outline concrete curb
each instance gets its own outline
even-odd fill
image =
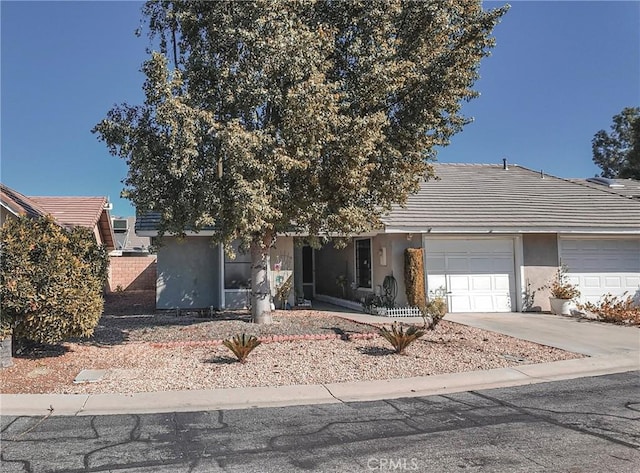
[[[3,415],[26,416],[43,416],[49,414],[52,406],[52,415],[90,415],[133,414],[231,409],[239,409],[363,401],[432,395],[514,386],[640,370],[640,351],[630,351],[609,355],[481,371],[418,377],[413,378],[314,385],[239,388],[201,391],[173,391],[149,393],[88,395],[84,394],[0,394],[0,411]]]

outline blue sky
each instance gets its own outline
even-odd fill
[[[453,138],[451,145],[439,152],[439,162],[500,163],[502,159],[561,177],[590,177],[599,172],[591,159],[591,139],[599,129],[609,129],[612,116],[627,106],[640,106],[640,2],[512,1],[510,10],[495,31],[497,46],[480,67],[481,78],[474,86],[482,95],[462,108],[475,121]],[[113,215],[134,215],[132,204],[118,197],[128,168],[122,160],[111,156],[90,130],[117,103],[141,104],[143,76],[139,71],[150,42],[145,34],[137,38],[133,32],[141,24],[140,3],[125,1],[97,2],[12,2],[3,0],[0,4],[1,30],[1,130],[0,181],[27,195],[107,195],[114,204]],[[485,2],[485,7],[498,7],[506,2]]]

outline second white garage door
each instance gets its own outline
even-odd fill
[[[572,283],[577,284],[581,293],[581,300],[595,303],[605,294],[610,293],[621,297],[625,293],[634,296],[640,300],[640,239],[566,239],[562,238],[560,246],[561,250],[561,260],[568,268],[568,276]]]
[[[436,291],[442,288],[447,294],[449,312],[509,312],[515,309],[514,243],[512,239],[461,240],[449,239],[434,239],[426,238],[425,243],[427,291]]]

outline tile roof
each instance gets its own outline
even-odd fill
[[[488,233],[493,232],[526,233],[549,232],[598,233],[631,233],[640,234],[640,200],[631,199],[609,189],[604,191],[597,185],[586,185],[535,171],[513,164],[504,169],[502,164],[455,164],[435,163],[434,168],[439,179],[421,183],[419,191],[410,196],[405,207],[395,206],[383,220],[386,232],[420,233],[424,232],[463,233]],[[153,234],[158,228],[160,221],[160,213],[139,214],[136,221],[136,232],[147,235]]]
[[[30,198],[45,209],[47,213],[52,215],[59,224],[66,227],[80,226],[93,229],[98,222],[108,200],[104,197],[82,197],[34,196]]]
[[[101,239],[107,250],[114,249],[115,238],[113,232],[109,213],[106,207],[108,201],[106,197],[44,197],[26,196],[0,183],[0,199],[2,206],[8,209],[12,214],[33,218],[37,218],[51,215],[57,224],[65,228],[80,226],[93,230],[97,227]]]
[[[30,217],[31,218],[43,217],[47,214],[46,210],[30,198],[0,183],[0,202],[13,213],[17,215]]]
[[[621,179],[617,178],[615,179],[610,179],[616,184],[614,187],[610,187],[590,181],[586,179],[570,179],[570,181],[576,183],[611,193],[613,193],[637,199],[640,199],[640,181],[632,179]]]
[[[75,226],[83,227],[93,230],[97,225],[99,230],[103,243],[108,250],[113,250],[115,247],[115,238],[113,231],[109,213],[106,209],[106,205],[109,200],[105,197],[85,197],[33,196],[29,197],[43,208],[62,226],[68,228]]]
[[[640,202],[620,195],[548,175],[512,164],[505,170],[502,165],[464,164],[451,164],[435,163],[434,168],[439,179],[422,183],[417,194],[410,196],[404,208],[396,206],[384,220],[386,231],[391,232],[395,231],[472,232],[601,232],[640,233]]]

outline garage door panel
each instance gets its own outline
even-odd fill
[[[449,312],[479,312],[512,311],[512,301],[515,296],[515,281],[513,239],[461,240],[436,240],[427,238],[425,242],[427,282],[429,292],[443,286],[447,292]],[[443,269],[441,262],[443,258],[445,262]]]
[[[493,268],[494,272],[499,272],[512,273],[514,266],[513,255],[509,256],[504,256],[498,257],[493,260]]]
[[[481,275],[471,276],[471,289],[474,291],[491,291],[492,287],[492,277],[489,275],[479,276]]]
[[[600,276],[590,276],[586,275],[582,277],[582,285],[587,288],[599,288],[601,285]],[[581,281],[581,277],[574,277],[569,280],[573,284],[580,285]]]
[[[469,296],[451,295],[449,299],[450,306],[454,308],[458,312],[472,312],[471,298]]]
[[[481,295],[473,297],[473,303],[470,311],[477,312],[490,312],[494,311],[494,297],[491,295]]]
[[[470,283],[469,282],[470,276],[464,275],[457,275],[453,276],[450,276],[449,283],[449,287],[448,285],[450,291],[468,291],[470,287]]]
[[[446,261],[444,253],[435,253],[433,254],[427,254],[426,258],[426,262],[427,268],[431,268],[433,271],[442,272],[446,271]]]
[[[430,293],[435,293],[438,291],[442,290],[446,292],[447,283],[446,280],[446,276],[443,274],[439,275],[435,275],[429,274],[427,280],[428,289]]]
[[[493,277],[494,281],[494,289],[496,290],[503,291],[508,293],[510,289],[510,281],[511,279],[509,274],[505,274],[501,275],[496,275]]]
[[[494,306],[496,311],[505,312],[511,311],[512,303],[510,296],[507,294],[500,296],[495,296],[494,301]]]
[[[598,302],[602,296],[608,293],[618,296],[622,296],[626,293],[633,295],[637,292],[640,286],[640,239],[561,239],[561,259],[568,269],[568,277],[571,282],[577,285],[582,294],[580,300],[584,302]]]
[[[603,279],[604,279],[604,287],[608,289],[619,289],[623,287],[623,284],[622,277],[618,276],[619,277],[609,277],[605,276]]]
[[[446,271],[449,272],[465,272],[469,271],[469,263],[468,259],[465,254],[465,256],[448,256],[446,262],[447,260]]]

